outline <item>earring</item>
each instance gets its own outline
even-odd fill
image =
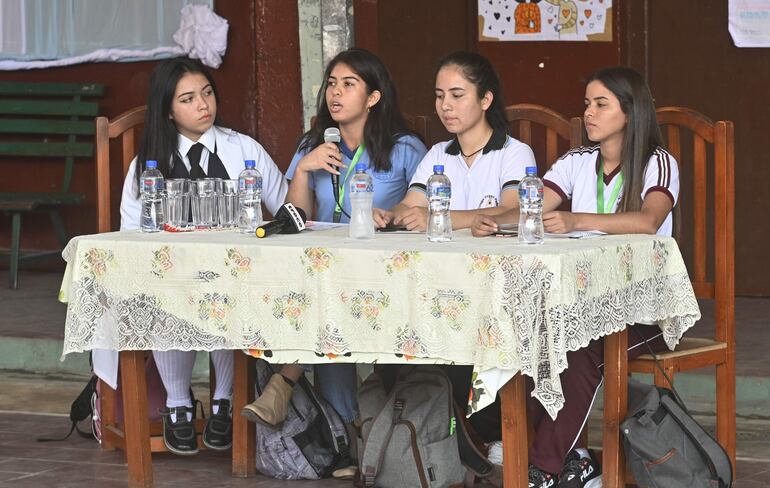
[[[370,113],[371,111],[371,107],[367,107],[367,113]]]

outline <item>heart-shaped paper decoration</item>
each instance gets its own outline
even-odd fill
[[[568,9],[562,9],[562,14],[565,18],[569,18],[570,10]]]
[[[493,14],[496,20],[499,20],[500,16],[500,13],[496,12]]]
[[[554,19],[551,18],[547,19],[548,23],[548,24],[552,24],[553,20]]]
[[[582,20],[580,20],[580,25],[583,26],[584,25],[584,21]]]
[[[586,18],[590,18],[592,14],[592,10],[591,9],[587,9],[584,11]]]

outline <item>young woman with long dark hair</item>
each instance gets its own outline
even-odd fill
[[[543,218],[545,231],[552,233],[597,230],[612,234],[643,234],[672,235],[673,215],[679,192],[679,176],[677,162],[662,146],[653,100],[649,89],[642,76],[631,68],[613,67],[596,71],[586,82],[584,119],[587,138],[597,144],[570,150],[544,175]],[[600,468],[579,440],[593,400],[602,379],[603,339],[590,341],[588,347],[567,353],[569,367],[560,376],[566,403],[554,421],[537,401],[529,402],[529,412],[535,426],[536,436],[529,451],[530,469],[530,486],[588,487],[601,486]],[[640,346],[645,339],[656,349],[663,348],[662,333],[656,325],[633,324],[629,337],[629,360],[646,351]],[[496,216],[477,216],[472,227],[473,235],[484,236],[496,231],[500,223],[518,221],[518,210]],[[572,211],[556,211],[561,202],[571,199]]]
[[[138,180],[148,160],[156,160],[159,169],[165,178],[183,178],[196,179],[208,177],[235,179],[243,169],[245,160],[254,160],[263,178],[263,201],[270,213],[275,213],[283,203],[287,190],[287,183],[280,171],[262,146],[250,137],[218,125],[218,104],[219,98],[213,76],[197,61],[181,58],[160,62],[151,74],[144,131],[138,154],[131,164],[124,182],[121,204],[121,230],[138,229],[141,209]],[[153,351],[155,360],[167,394],[167,410],[163,416],[164,426],[164,442],[171,452],[182,455],[196,454],[198,450],[193,423],[193,409],[190,386],[196,351]],[[211,449],[223,450],[230,448],[232,436],[231,403],[233,368],[233,350],[211,351],[216,380],[216,388],[213,396],[212,411],[203,434],[203,442]]]

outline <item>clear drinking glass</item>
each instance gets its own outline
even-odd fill
[[[216,227],[218,219],[217,210],[217,183],[221,183],[221,179],[208,179],[194,180],[190,180],[190,194],[193,226],[197,229],[207,229]]]
[[[188,227],[190,202],[189,183],[189,179],[166,179],[166,220],[171,226],[182,229]]]
[[[239,180],[225,179],[221,181],[221,191],[219,195],[218,209],[219,217],[219,224],[220,228],[232,229],[238,227],[238,211],[239,207],[238,192]]]

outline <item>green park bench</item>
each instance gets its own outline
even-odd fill
[[[50,214],[54,231],[62,247],[67,244],[67,237],[59,210],[63,205],[77,205],[85,200],[86,195],[70,191],[75,159],[93,157],[94,117],[100,112],[96,101],[83,101],[83,99],[102,96],[104,89],[102,85],[91,83],[36,83],[1,81],[0,86],[0,159],[9,162],[22,162],[34,173],[36,164],[64,163],[63,179],[58,191],[42,192],[26,192],[20,188],[16,191],[0,192],[0,212],[10,216],[12,230],[10,251],[1,253],[9,260],[10,288],[18,288],[18,267],[20,261],[58,254],[60,250],[31,253],[20,253],[21,214],[35,212],[45,212]]]

